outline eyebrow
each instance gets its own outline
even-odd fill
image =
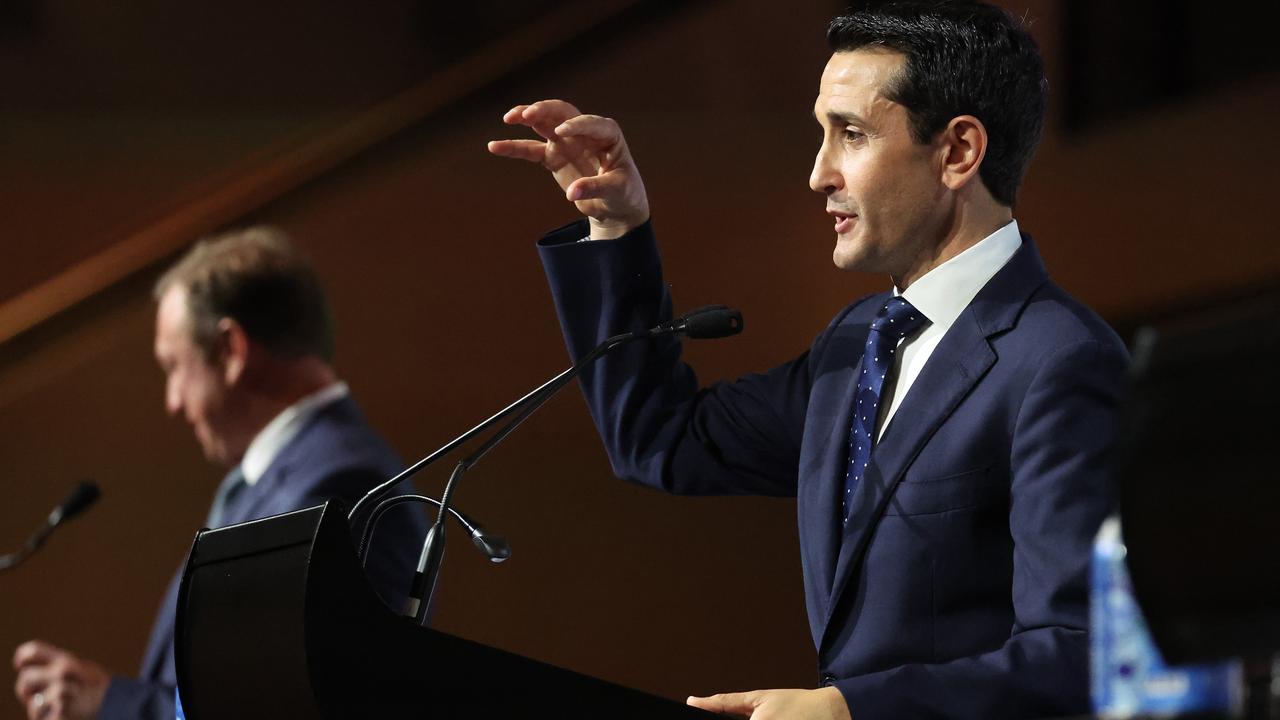
[[[854,113],[850,112],[842,112],[828,111],[825,116],[832,125],[840,123],[854,125],[865,128],[870,125],[866,120]],[[820,122],[816,110],[812,112],[815,120]]]

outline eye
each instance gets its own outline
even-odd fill
[[[841,131],[842,138],[847,142],[857,142],[865,138],[865,134],[850,125]]]

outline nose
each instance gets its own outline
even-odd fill
[[[181,397],[176,384],[172,379],[166,381],[165,394],[165,408],[167,413],[172,417],[178,416],[182,409]]]
[[[809,180],[809,187],[816,192],[829,195],[838,190],[841,184],[841,179],[839,173],[835,169],[831,161],[828,143],[824,140],[816,155]]]

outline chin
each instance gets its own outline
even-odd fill
[[[878,236],[870,237],[866,234],[856,234],[852,233],[837,236],[832,256],[833,263],[841,270],[853,272],[862,272],[897,277],[900,273],[893,244]]]
[[[211,463],[217,465],[221,465],[225,463],[225,450],[217,446],[212,442],[203,438],[198,438],[199,440],[202,452],[206,460]]]
[[[854,240],[849,238],[837,237],[836,243],[832,253],[832,262],[838,268],[845,271],[873,271],[866,249]]]

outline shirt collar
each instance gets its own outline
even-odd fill
[[[248,447],[241,462],[241,468],[246,483],[252,486],[262,477],[283,448],[292,440],[307,422],[325,407],[348,396],[349,388],[345,382],[340,381],[331,384],[303,398],[278,414],[257,434]]]
[[[944,331],[949,328],[981,289],[1012,257],[1021,245],[1021,235],[1015,219],[976,244],[931,270],[911,284],[904,293],[894,288],[894,296],[902,295],[934,325]]]

